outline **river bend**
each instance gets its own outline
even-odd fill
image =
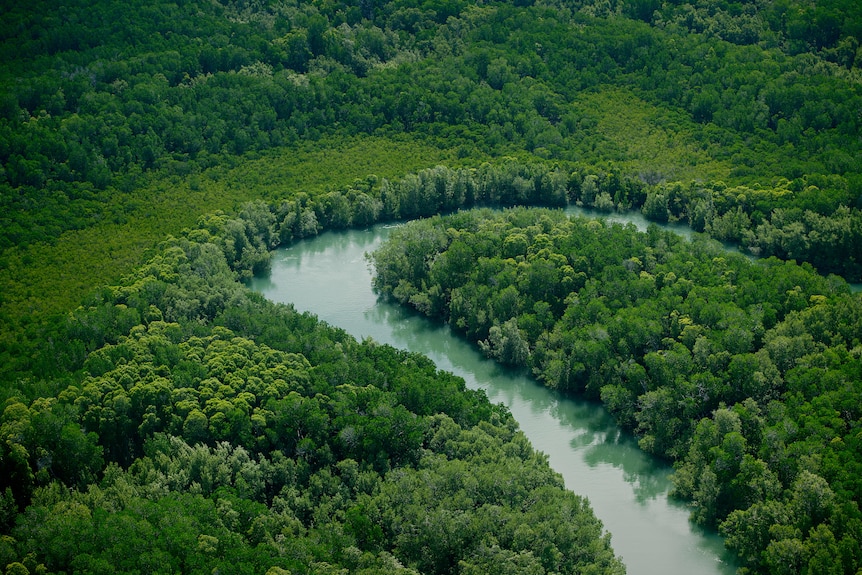
[[[563,476],[567,488],[587,498],[611,535],[613,548],[622,558],[630,575],[729,575],[735,571],[718,535],[705,533],[690,523],[686,507],[668,498],[670,469],[640,451],[631,435],[621,431],[600,404],[564,397],[538,384],[533,378],[502,369],[444,326],[377,298],[371,287],[371,274],[363,254],[374,250],[388,235],[390,227],[377,226],[372,229],[325,233],[278,250],[274,255],[270,274],[251,280],[251,288],[275,302],[292,303],[298,311],[308,311],[359,339],[370,337],[377,341],[424,354],[433,360],[438,367],[464,377],[469,388],[483,388],[492,402],[507,406],[534,447],[548,455],[551,466]]]

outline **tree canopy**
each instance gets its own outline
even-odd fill
[[[862,279],[861,14],[856,0],[692,1],[624,0],[495,0],[478,4],[455,0],[71,1],[4,4],[0,33],[0,562],[7,572],[262,572],[617,573],[622,569],[592,513],[533,452],[507,413],[418,356],[365,342],[247,293],[241,281],[266,270],[272,248],[332,229],[448,214],[408,228],[375,256],[380,290],[463,331],[498,362],[528,367],[550,387],[602,399],[622,424],[639,432],[643,449],[676,462],[676,493],[692,502],[696,520],[719,529],[750,572],[856,573],[860,565],[859,452],[860,311],[842,279]],[[529,205],[639,211],[652,222],[678,222],[766,261],[755,264],[720,251],[705,237],[688,244],[652,228],[645,234],[598,221],[570,220],[553,211],[458,214],[460,208]]]
[[[753,262],[699,236],[689,241],[653,226],[646,232],[594,219],[568,218],[560,211],[517,209],[505,211],[474,211],[413,222],[394,231],[384,245],[371,256],[378,291],[429,316],[442,319],[474,341],[490,357],[509,365],[530,368],[540,381],[552,388],[601,400],[621,424],[638,433],[641,449],[675,462],[675,494],[691,503],[695,521],[720,530],[748,570],[782,574],[789,560],[800,572],[819,573],[824,561],[846,574],[857,571],[860,516],[859,452],[862,301],[839,277],[822,277],[807,266],[771,259]]]
[[[364,573],[469,573],[505,570],[514,564],[533,573],[623,573],[623,566],[610,549],[609,538],[584,499],[565,489],[561,479],[531,447],[508,412],[422,356],[367,341],[360,342],[310,316],[256,297],[238,282],[243,272],[258,266],[258,246],[273,241],[274,217],[264,204],[250,204],[235,219],[215,214],[179,238],[168,239],[147,263],[118,286],[107,288],[68,317],[41,373],[75,374],[52,382],[55,392],[44,395],[26,384],[7,392],[0,423],[3,558],[9,573],[22,566],[29,572],[132,573],[146,571],[282,573],[330,573],[344,569]]]

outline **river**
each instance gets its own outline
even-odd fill
[[[370,337],[379,342],[421,353],[432,359],[438,367],[463,377],[470,388],[483,388],[492,402],[507,406],[534,447],[548,455],[550,465],[563,476],[567,488],[587,498],[611,535],[613,548],[622,558],[630,575],[730,575],[735,570],[719,536],[701,531],[689,522],[686,506],[668,498],[670,468],[641,452],[632,436],[621,431],[600,404],[564,397],[538,384],[533,378],[502,369],[444,326],[402,308],[379,300],[371,288],[371,274],[363,254],[374,250],[388,235],[391,227],[377,226],[371,229],[327,233],[276,251],[269,275],[252,279],[250,286],[274,302],[292,303],[299,311],[310,311],[328,323],[342,328],[358,339]]]

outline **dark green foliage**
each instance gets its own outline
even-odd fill
[[[448,573],[503,566],[514,557],[538,573],[623,573],[601,526],[583,499],[565,490],[560,479],[526,441],[509,414],[424,357],[366,341],[361,343],[309,316],[252,295],[238,282],[280,236],[274,211],[264,204],[249,204],[234,219],[218,214],[201,219],[201,227],[164,242],[150,260],[121,285],[107,289],[71,316],[63,334],[92,351],[81,353],[74,383],[50,398],[12,397],[5,402],[0,422],[2,434],[2,524],[8,573],[20,564],[31,572],[175,572],[322,573],[345,569],[361,572]]]
[[[153,258],[118,287],[102,290],[60,327],[55,346],[38,349],[45,376],[82,368],[87,377],[61,394],[61,404],[9,402],[36,414],[42,434],[11,445],[3,456],[12,471],[7,481],[13,499],[23,505],[39,485],[52,478],[84,487],[97,477],[105,459],[128,467],[145,453],[146,441],[162,434],[210,444],[226,441],[255,453],[278,452],[304,462],[312,473],[347,457],[379,473],[418,463],[427,429],[417,418],[443,412],[460,425],[473,426],[493,415],[455,381],[437,373],[427,359],[387,357],[393,351],[366,343],[358,347],[339,330],[319,330],[312,318],[280,312],[244,291],[236,281],[266,267],[270,247],[318,232],[323,224],[338,227],[386,218],[420,215],[471,204],[502,205],[523,202],[563,203],[627,186],[611,176],[567,176],[562,170],[510,162],[471,169],[432,168],[396,181],[358,180],[349,189],[313,198],[301,194],[276,206],[249,203],[233,218],[219,212],[200,219],[198,228],[166,241]],[[653,229],[647,234],[585,220],[566,220],[561,212],[516,210],[492,217],[461,213],[408,226],[375,257],[380,288],[429,315],[440,316],[478,340],[488,355],[511,366],[530,365],[546,384],[567,391],[581,391],[603,399],[621,422],[640,430],[644,449],[698,465],[690,454],[698,420],[722,407],[751,397],[762,404],[779,398],[795,360],[818,349],[836,329],[851,343],[854,323],[834,322],[817,338],[773,336],[788,316],[843,290],[840,280],[823,280],[807,269],[770,259],[762,269],[726,255],[703,239],[689,246],[675,236]],[[699,520],[716,526],[737,511],[782,492],[755,451],[744,467],[748,439],[741,435],[702,461],[721,462],[726,451],[735,462],[721,475],[681,467],[679,492],[703,505]],[[302,376],[275,377],[247,362],[258,348],[278,366],[294,365]],[[359,539],[379,549],[382,534],[355,515],[350,521]],[[684,192],[672,187],[659,203],[669,212]],[[748,475],[765,473],[769,487],[751,487]],[[784,486],[799,471],[792,469],[777,475]],[[385,380],[385,394],[368,386]],[[13,410],[9,421],[28,423]],[[71,448],[82,457],[63,459]],[[686,488],[686,474],[699,478]],[[254,335],[256,343],[232,334]]]
[[[368,178],[310,194],[288,189],[281,204],[241,203],[254,195],[226,188],[194,229],[167,239],[120,286],[96,290],[80,308],[48,321],[38,317],[48,281],[0,297],[3,363],[0,528],[7,534],[20,511],[16,542],[3,536],[1,565],[8,572],[328,572],[340,566],[356,572],[558,572],[618,570],[594,520],[523,443],[508,417],[422,358],[352,339],[288,308],[276,308],[247,293],[237,281],[267,268],[270,248],[331,229],[454,212],[463,207],[578,204],[603,211],[638,209],[654,221],[682,222],[757,255],[809,262],[820,272],[862,278],[862,177],[860,173],[860,7],[854,0],[747,2],[657,2],[650,0],[467,3],[459,0],[327,2],[6,2],[0,28],[0,267],[23,276],[34,246],[57,241],[67,231],[150,221],[187,205],[159,197],[181,183],[211,204],[210,184],[231,165],[326,136],[337,145],[356,135],[393,138],[407,132],[464,159],[516,156],[471,168],[436,167],[399,178]],[[500,362],[531,366],[548,385],[601,397],[622,423],[640,431],[646,449],[678,460],[677,490],[695,502],[697,520],[720,527],[751,571],[853,574],[858,569],[859,515],[859,305],[840,282],[773,259],[755,267],[723,255],[702,239],[689,246],[654,230],[643,236],[614,226],[511,211],[489,224],[466,214],[405,231],[404,249],[387,247],[378,258],[380,287],[427,314],[448,319]],[[94,257],[94,266],[110,266],[154,240],[138,235]],[[500,494],[482,489],[490,476],[507,479]],[[586,557],[574,541],[593,540]]]
[[[104,0],[58,11],[37,5],[4,13],[0,143],[3,228],[0,247],[55,240],[64,230],[84,228],[104,219],[120,222],[141,206],[126,194],[154,176],[194,178],[203,170],[243,154],[281,147],[326,134],[421,133],[470,155],[474,150],[496,154],[525,150],[539,157],[576,162],[584,174],[609,175],[601,195],[584,199],[588,205],[641,207],[646,196],[626,190],[625,180],[677,181],[673,173],[700,162],[711,166],[692,174],[697,180],[712,179],[719,163],[723,180],[766,188],[782,177],[800,191],[815,185],[816,207],[803,198],[794,199],[791,206],[829,216],[841,205],[857,207],[860,93],[856,84],[829,61],[857,70],[858,27],[850,24],[859,11],[851,1],[777,3],[761,14],[750,5],[697,3],[579,2],[565,7],[491,3],[476,11],[463,2],[328,4],[119,3]],[[607,133],[625,127],[602,126],[583,91],[600,90],[600,105],[623,93],[654,106],[656,117],[642,119],[625,134]],[[654,151],[618,143],[643,140],[642,131],[666,131],[684,150],[656,166]],[[327,227],[348,225],[333,203]],[[433,213],[408,202],[401,215]],[[776,206],[753,209],[755,225]],[[635,18],[604,17],[615,11]],[[815,13],[811,26],[801,23]]]
[[[442,318],[477,342],[486,354],[504,363],[528,367],[549,387],[601,399],[622,424],[639,432],[641,448],[676,462],[676,494],[691,501],[696,521],[721,530],[747,567],[756,572],[780,573],[790,558],[805,572],[816,573],[826,561],[839,562],[841,573],[854,573],[859,567],[860,492],[857,436],[862,420],[860,405],[862,303],[840,279],[819,277],[811,268],[770,259],[753,263],[701,237],[690,242],[652,226],[646,233],[596,220],[568,218],[560,211],[518,209],[500,212],[478,211],[417,221],[395,231],[373,257],[376,287],[383,293],[426,314]]]

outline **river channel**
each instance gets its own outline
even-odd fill
[[[506,404],[535,448],[547,454],[551,466],[563,476],[567,488],[587,498],[611,535],[614,550],[623,560],[630,575],[729,575],[735,570],[719,536],[704,532],[691,524],[685,506],[668,498],[671,469],[641,452],[632,436],[620,430],[600,404],[562,396],[541,386],[529,376],[505,370],[483,357],[472,345],[443,326],[395,305],[379,300],[371,288],[371,273],[364,256],[386,239],[392,227],[378,226],[370,229],[326,233],[276,251],[269,275],[252,279],[251,288],[275,302],[292,303],[298,311],[310,311],[326,322],[344,329],[358,339],[370,337],[379,342],[421,353],[432,359],[438,367],[463,377],[470,388],[483,388],[492,402]]]

